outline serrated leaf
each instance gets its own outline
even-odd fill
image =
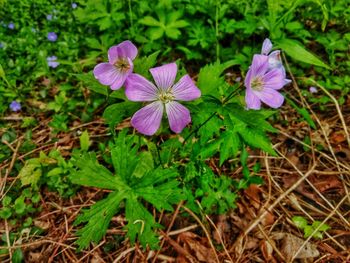
[[[88,222],[83,228],[78,230],[76,234],[80,237],[76,242],[79,246],[79,250],[88,247],[91,241],[98,243],[105,234],[112,218],[119,210],[120,203],[126,196],[125,192],[120,191],[118,192],[114,192],[108,195],[108,197],[94,204],[91,208],[87,210],[83,210],[83,214],[79,216],[74,223],[74,225],[78,225],[84,222]]]
[[[317,66],[323,67],[330,70],[331,68],[325,63],[316,56],[312,54],[312,53],[308,51],[300,44],[297,41],[289,39],[281,39],[275,41],[278,45],[278,47],[282,48],[286,53],[294,59],[299,61]]]
[[[137,164],[132,174],[132,176],[139,178],[143,177],[145,174],[154,169],[154,163],[152,155],[150,152],[142,152],[139,156],[139,160],[140,160]]]
[[[237,60],[231,60],[224,63],[225,64],[220,64],[220,62],[216,62],[212,64],[209,64],[201,68],[198,76],[197,85],[201,91],[202,92],[202,96],[207,95],[211,95],[216,94],[215,89],[216,91],[218,90],[220,86],[225,84],[225,79],[221,76],[224,70],[229,67],[237,64]]]
[[[278,156],[272,147],[270,140],[262,133],[261,132],[251,128],[247,127],[242,127],[242,128],[238,130],[238,132],[245,142],[250,146],[261,149],[270,154],[274,156]]]
[[[155,229],[160,227],[161,225],[157,224],[152,216],[143,205],[138,202],[136,196],[133,196],[126,201],[125,214],[128,219],[128,224],[126,225],[127,233],[127,237],[129,237],[131,243],[134,244],[137,236],[144,248],[148,244],[151,249],[159,249],[159,244],[158,246],[159,241],[154,231]]]
[[[75,165],[78,169],[72,173],[69,177],[73,183],[86,186],[91,186],[106,189],[116,190],[121,189],[128,189],[129,187],[122,180],[119,176],[115,176],[105,167],[99,164],[96,158],[96,154],[91,152],[82,155],[77,161],[76,159]]]
[[[303,229],[308,225],[308,223],[306,219],[304,217],[300,216],[293,216],[292,219],[293,222],[298,228]]]
[[[27,161],[23,168],[21,169],[19,173],[19,177],[21,181],[21,185],[23,186],[30,185],[33,187],[37,187],[37,184],[40,179],[42,172],[40,168],[40,164],[31,163]]]

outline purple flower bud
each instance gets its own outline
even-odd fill
[[[317,93],[318,91],[316,87],[311,86],[309,89],[309,92],[312,93]]]
[[[71,5],[73,9],[75,9],[79,6],[74,2],[73,1],[72,5]]]
[[[54,32],[49,32],[47,37],[49,41],[54,42],[57,40],[57,34]]]
[[[46,16],[47,20],[51,21],[53,17],[52,14],[49,14]]]
[[[56,61],[57,59],[57,57],[55,56],[50,56],[52,57],[47,57],[47,62],[49,67],[54,68],[56,68],[60,63]]]
[[[20,111],[21,109],[21,105],[20,103],[16,101],[12,101],[10,104],[10,106],[9,106],[12,111],[15,112]]]
[[[14,22],[13,24],[12,22],[8,24],[8,28],[12,30],[15,28]]]

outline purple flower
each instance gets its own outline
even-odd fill
[[[177,65],[174,63],[170,63],[162,66],[149,69],[155,81],[156,85],[155,85],[143,77],[137,74],[131,74],[126,81],[126,95],[129,100],[141,102],[151,102],[147,106],[143,107],[134,114],[131,120],[131,125],[141,133],[148,135],[152,135],[159,129],[163,115],[164,110],[169,121],[170,129],[176,133],[180,133],[191,120],[190,113],[188,109],[176,101],[189,101],[194,100],[200,97],[201,93],[188,74],[184,75],[175,85],[174,83],[177,72]]]
[[[10,106],[9,106],[12,111],[15,112],[20,111],[21,109],[21,105],[20,103],[16,101],[12,101],[10,104]]]
[[[12,22],[8,24],[8,28],[13,30],[15,27],[14,22],[13,24]]]
[[[270,40],[271,39],[266,38],[263,43],[262,47],[261,54],[268,56],[269,68],[270,69],[278,68],[282,70],[284,73],[284,74],[286,78],[286,74],[285,69],[282,63],[280,52],[280,50],[277,50],[270,53],[271,50],[273,46]],[[285,80],[286,84],[290,83],[291,81],[292,80],[286,79]]]
[[[57,59],[57,57],[55,56],[50,56],[52,57],[47,57],[47,62],[49,67],[56,68],[60,63],[56,61]]]
[[[77,8],[77,5],[74,1],[71,6],[74,10],[75,9]]]
[[[53,17],[53,15],[51,14],[49,14],[46,16],[47,20],[51,21]]]
[[[312,93],[317,93],[318,91],[316,87],[311,86],[309,89],[309,92]]]
[[[281,89],[285,84],[285,77],[284,72],[279,68],[269,69],[269,57],[265,55],[254,55],[252,64],[249,69],[247,75],[245,79],[245,85],[247,89],[245,99],[248,109],[255,109],[257,110],[261,108],[261,101],[273,108],[277,108],[281,106],[284,102],[284,98],[277,90]]]
[[[57,34],[54,32],[49,32],[47,36],[48,40],[52,42],[55,42],[57,39]]]
[[[96,66],[93,71],[95,77],[101,84],[109,86],[112,90],[116,90],[121,88],[125,81],[132,72],[133,70],[133,61],[137,55],[138,51],[135,45],[131,41],[127,40],[115,46],[111,47],[108,51],[108,63],[101,63]]]

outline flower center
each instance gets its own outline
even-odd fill
[[[127,59],[125,58],[121,58],[117,60],[114,64],[120,71],[125,73],[126,72],[130,69],[130,65]]]
[[[263,90],[263,82],[261,78],[257,77],[258,78],[254,78],[251,83],[251,88],[256,91],[260,91]]]
[[[171,91],[169,90],[165,91],[161,91],[158,96],[159,100],[163,102],[165,104],[170,102],[174,100],[175,98]]]

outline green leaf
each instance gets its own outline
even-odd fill
[[[161,27],[162,25],[162,23],[161,23],[154,18],[150,16],[148,16],[141,18],[139,21],[139,23],[149,26],[157,27]]]
[[[108,195],[108,197],[94,204],[91,208],[87,210],[83,210],[83,214],[78,217],[74,223],[74,225],[78,225],[84,222],[88,222],[83,228],[78,230],[76,234],[80,237],[76,242],[79,246],[79,250],[88,247],[91,241],[98,243],[105,234],[109,225],[111,218],[117,213],[119,209],[120,203],[126,196],[124,190],[119,192],[114,192]]]
[[[331,227],[328,225],[324,223],[323,225],[322,222],[318,221],[314,221],[312,224],[312,225],[315,229],[319,227],[318,231],[324,232],[325,231],[329,230]]]
[[[149,152],[142,152],[139,157],[140,161],[137,164],[132,174],[132,176],[139,178],[143,177],[145,174],[154,169],[154,163],[152,154]]]
[[[278,44],[278,47],[282,48],[286,53],[294,59],[299,61],[317,66],[323,67],[330,70],[331,68],[317,57],[308,51],[298,42],[294,40],[288,39],[282,39],[274,41]]]
[[[69,177],[73,183],[81,185],[88,186],[98,187],[98,188],[115,190],[120,189],[127,189],[129,188],[123,181],[119,176],[113,176],[111,172],[106,168],[98,163],[95,153],[90,152],[82,155],[77,161],[76,159],[75,166],[79,169],[71,173]]]
[[[303,229],[308,225],[308,223],[306,219],[304,217],[300,216],[293,216],[292,219],[293,222],[298,228]]]
[[[155,28],[151,28],[147,30],[147,32],[151,40],[155,40],[159,39],[163,36],[165,31],[164,30],[163,28],[159,27]]]
[[[19,177],[21,181],[21,184],[22,186],[31,185],[31,186],[36,188],[37,186],[38,181],[39,181],[42,174],[41,168],[39,163],[32,163],[28,161],[27,161],[23,168],[21,169],[19,173]]]
[[[85,87],[92,91],[97,92],[95,93],[101,94],[107,96],[108,94],[108,87],[101,84],[95,79],[91,71],[90,73],[76,74],[77,79],[83,82]]]
[[[307,109],[305,108],[301,108],[297,106],[294,102],[286,97],[285,97],[288,102],[305,120],[310,126],[311,127],[316,130],[317,129],[316,125]]]
[[[19,263],[24,262],[24,255],[21,249],[19,248],[18,248],[13,252],[12,257],[12,263]]]
[[[128,219],[128,224],[126,225],[127,233],[127,237],[129,237],[131,243],[134,244],[137,236],[140,241],[143,247],[149,245],[151,249],[159,249],[159,244],[158,246],[159,241],[154,231],[158,227],[162,226],[156,223],[153,217],[141,203],[139,203],[136,196],[133,196],[126,201],[125,214]]]
[[[225,83],[224,77],[221,76],[224,70],[231,66],[236,65],[238,62],[235,60],[230,60],[225,63],[221,64],[219,63],[221,62],[216,62],[212,64],[209,64],[201,68],[198,76],[197,85],[201,91],[202,92],[202,96],[205,95],[210,95],[217,94],[220,86],[225,85],[226,81]]]
[[[274,156],[278,156],[272,147],[270,140],[260,131],[247,127],[242,127],[238,132],[245,142],[250,146],[257,148],[259,148],[270,154]]]
[[[125,101],[125,102],[116,103],[111,105],[106,108],[103,114],[103,117],[111,128],[114,130],[115,125],[116,125],[122,121],[125,117],[130,116],[139,108],[139,104],[134,102]]]
[[[80,147],[82,151],[87,151],[89,148],[90,144],[89,135],[87,131],[85,130],[81,135],[79,138],[80,142]]]
[[[315,229],[311,226],[310,225],[306,225],[304,228],[304,238],[307,238],[311,236]]]
[[[157,58],[160,52],[160,50],[157,51],[146,57],[140,57],[142,58],[137,57],[134,61],[134,72],[139,74],[143,76],[149,76],[149,69],[153,67],[157,62]]]

